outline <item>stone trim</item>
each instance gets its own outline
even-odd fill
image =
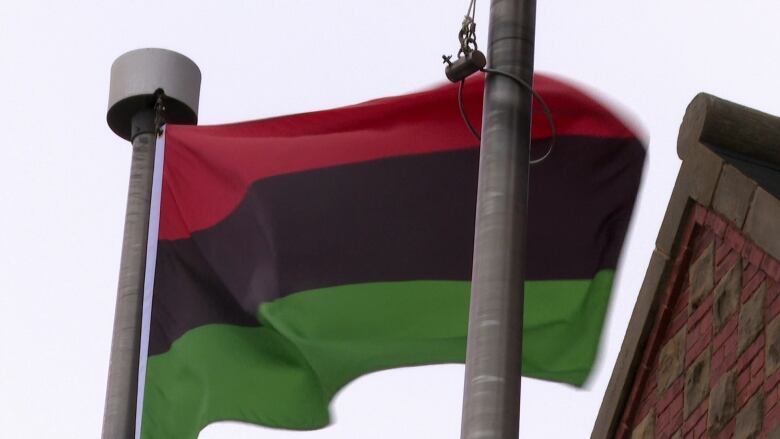
[[[723,161],[717,154],[700,144],[696,144],[689,147],[692,159],[684,161],[681,166],[665,215],[663,219],[656,242],[656,250],[669,257],[675,253],[681,227],[688,213],[689,206],[695,202],[704,206],[709,207],[723,167]]]
[[[739,228],[742,228],[755,191],[757,187],[757,183],[746,176],[731,165],[726,164],[723,168],[721,174],[713,199],[713,208],[728,220]]]
[[[698,205],[721,215],[738,230],[743,231],[754,243],[776,259],[780,259],[780,220],[780,201],[734,167],[728,165],[722,157],[705,145],[713,145],[780,166],[780,119],[770,115],[702,93],[696,96],[689,105],[680,128],[677,147],[679,155],[683,160],[656,242],[656,249],[653,253],[628,326],[627,331],[591,435],[591,439],[605,439],[613,437],[620,427],[621,417],[637,374],[643,353],[649,343],[657,312],[662,308],[673,264],[686,249],[678,248],[689,240],[692,226],[686,226]]]
[[[591,438],[608,438],[613,435],[619,421],[619,413],[627,398],[630,387],[625,384],[632,381],[635,370],[641,359],[643,346],[650,331],[654,316],[657,312],[658,304],[656,299],[665,283],[665,278],[670,267],[668,257],[656,251],[651,256],[645,278],[641,288],[629,323],[628,328],[600,409]]]
[[[722,99],[706,93],[698,93],[688,106],[679,131],[677,147],[679,157],[684,160],[689,160],[689,147],[698,143],[716,145],[746,156],[752,157],[780,166],[780,118],[769,114]]]
[[[748,212],[744,227],[745,234],[762,248],[769,254],[776,259],[780,259],[780,201],[763,189],[759,187],[755,192],[752,203]]]

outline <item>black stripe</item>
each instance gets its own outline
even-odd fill
[[[353,283],[408,280],[469,280],[471,272],[478,158],[478,149],[456,151],[385,159],[273,177],[253,183],[241,204],[223,221],[186,239],[159,242],[150,354],[164,352],[184,331],[206,323],[258,324],[254,317],[260,303],[300,291]],[[615,267],[630,215],[642,168],[644,149],[635,139],[560,138],[550,158],[531,169],[528,235],[528,280],[591,278],[599,269]]]

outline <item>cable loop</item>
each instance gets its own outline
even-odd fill
[[[548,148],[544,155],[536,159],[530,159],[529,164],[533,165],[540,163],[549,157],[555,145],[557,137],[557,130],[553,115],[549,107],[543,98],[525,81],[513,74],[490,68],[482,68],[481,72],[500,75],[508,78],[514,80],[517,84],[531,92],[533,97],[539,102],[550,126],[551,132],[550,143]],[[463,93],[465,80],[461,80],[458,92],[458,102],[461,115],[469,130],[474,137],[481,143],[481,135],[471,123],[466,113],[463,98]]]
[[[460,113],[462,118],[465,122],[469,130],[474,137],[481,143],[481,137],[469,120],[465,110],[465,107],[463,101],[463,94],[464,90],[465,80],[461,80],[459,84],[458,95],[458,101]]]

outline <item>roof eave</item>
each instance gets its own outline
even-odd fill
[[[730,163],[729,155],[752,159],[760,165],[780,170],[780,118],[701,92],[691,102],[682,121],[678,137],[677,152],[683,161],[656,241],[656,245],[627,328],[626,333],[591,435],[591,439],[606,439],[614,437],[643,351],[650,332],[672,262],[677,250],[676,245],[691,206],[695,203],[718,212],[742,230],[744,234],[776,259],[780,259],[780,214],[780,200]]]

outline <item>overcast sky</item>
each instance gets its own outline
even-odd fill
[[[128,143],[112,134],[105,122],[110,64],[119,54],[141,47],[165,47],[190,56],[203,70],[199,123],[216,124],[334,107],[424,88],[443,80],[441,54],[454,52],[467,0],[207,1],[6,1],[0,2],[0,346],[0,436],[11,438],[97,438],[101,427],[131,150]],[[677,131],[687,103],[700,90],[775,114],[780,114],[780,30],[780,2],[743,0],[607,1],[539,0],[537,23],[536,68],[585,83],[622,108],[643,127],[650,139],[645,177],[604,334],[599,363],[586,389],[524,379],[520,435],[525,438],[588,438],[625,331],[679,165],[675,149]],[[334,425],[316,432],[286,432],[232,423],[215,424],[205,429],[200,438],[342,439],[347,438],[454,438],[459,434],[463,368],[461,364],[400,369],[367,375],[348,386],[333,401]],[[477,0],[477,22],[481,48],[486,46],[488,1]]]

